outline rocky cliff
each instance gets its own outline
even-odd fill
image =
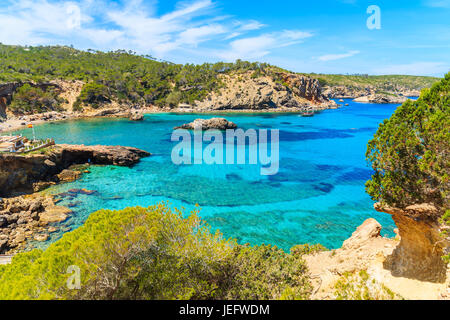
[[[433,252],[430,237],[437,240],[436,235],[430,235],[430,228],[425,228],[424,222],[414,226],[414,222],[400,222],[399,227],[401,236],[397,235],[395,239],[384,238],[380,234],[381,226],[375,219],[368,219],[343,243],[342,247],[336,250],[319,252],[303,256],[308,267],[314,288],[313,299],[321,300],[340,299],[374,299],[378,300],[405,299],[421,300],[450,299],[450,269],[446,270],[449,275],[445,278],[446,268],[438,256],[439,252]],[[394,216],[396,222],[400,221],[396,216],[404,215],[396,210]]]
[[[394,221],[398,227],[401,240],[399,244],[385,262],[385,267],[392,271],[393,275],[433,282],[444,282],[446,279],[447,265],[442,258],[450,249],[450,241],[441,235],[444,230],[444,226],[440,221],[442,214],[433,204],[426,204],[412,205],[404,209],[394,208],[376,204],[375,209],[392,215]]]
[[[223,75],[221,79],[223,86],[218,92],[212,92],[202,101],[197,101],[191,108],[197,111],[240,110],[263,110],[296,111],[312,109],[325,109],[331,106],[335,106],[334,102],[328,100],[321,92],[321,87],[318,80],[294,74],[286,73],[280,73],[275,76],[281,80],[275,80],[274,77],[266,76],[254,77],[252,72],[233,75]]]
[[[131,166],[135,164],[143,157],[151,155],[143,150],[129,147],[113,146],[94,146],[72,145],[57,145],[44,150],[40,153],[27,155],[5,154],[0,154],[0,196],[5,196],[10,195],[16,192],[25,192],[27,193],[35,191],[46,184],[60,181],[56,175],[72,165],[89,163],[93,164],[106,165]]]

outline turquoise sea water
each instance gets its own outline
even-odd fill
[[[35,128],[37,137],[53,137],[57,143],[118,145],[131,146],[143,149],[154,154],[132,168],[105,166],[94,167],[78,181],[53,187],[48,192],[62,195],[62,205],[70,206],[74,213],[63,225],[65,231],[72,230],[83,224],[91,212],[101,209],[120,209],[131,206],[148,206],[161,201],[169,201],[172,207],[185,207],[189,212],[198,203],[201,207],[200,216],[214,229],[218,229],[227,237],[234,237],[241,243],[276,245],[286,250],[297,244],[320,243],[329,248],[338,248],[365,219],[373,217],[383,225],[383,235],[393,236],[394,223],[389,215],[376,212],[373,208],[373,202],[365,192],[364,184],[370,177],[371,171],[365,160],[366,145],[376,131],[379,124],[393,113],[397,106],[354,103],[348,99],[349,106],[341,109],[324,111],[311,118],[304,117],[294,114],[246,114],[226,115],[227,119],[234,122],[242,129],[280,129],[280,172],[273,176],[261,176],[259,165],[174,165],[171,160],[171,152],[176,143],[169,140],[174,127],[198,118],[208,118],[212,116],[185,114],[147,114],[144,122],[133,122],[126,119],[94,119],[43,124]],[[93,195],[77,194],[67,194],[67,190],[83,188],[96,191]],[[57,240],[62,233],[55,233],[45,245]],[[30,128],[21,132],[31,137]]]

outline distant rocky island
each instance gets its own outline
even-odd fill
[[[419,97],[422,89],[430,87],[441,79],[430,77],[391,75],[382,76],[360,75],[340,75],[310,74],[309,76],[319,80],[323,88],[323,94],[331,99],[355,99],[356,102],[366,102],[383,104],[386,103],[400,104],[406,101],[410,97]]]

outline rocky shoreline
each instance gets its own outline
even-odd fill
[[[188,114],[193,113],[209,115],[239,114],[246,113],[288,113],[299,114],[305,112],[317,112],[329,109],[338,109],[339,105],[335,103],[329,105],[320,107],[282,108],[270,108],[261,110],[251,109],[227,110],[204,110],[190,109],[190,106],[184,106],[176,108],[159,108],[154,106],[136,111],[127,112],[120,109],[107,109],[101,110],[97,113],[93,114],[80,114],[55,112],[51,112],[52,116],[48,117],[49,113],[39,114],[29,118],[27,117],[19,119],[17,118],[11,118],[0,122],[0,134],[25,129],[28,123],[32,123],[36,125],[52,122],[87,119],[106,118],[127,118],[131,121],[143,121],[145,114],[157,114],[161,113]]]
[[[57,231],[57,223],[65,221],[73,211],[65,207],[58,206],[52,196],[36,193],[50,186],[59,183],[73,181],[81,177],[89,165],[103,165],[132,166],[139,162],[141,158],[150,156],[150,153],[136,148],[116,146],[56,145],[42,150],[38,153],[25,155],[15,154],[0,154],[0,198],[0,221],[0,254],[13,252],[23,249],[28,240],[46,241],[51,233]]]
[[[182,103],[160,107],[151,104],[147,105],[132,105],[122,104],[115,101],[104,103],[97,107],[87,106],[81,111],[75,110],[74,105],[84,84],[79,81],[55,81],[39,84],[29,83],[34,86],[52,86],[58,88],[60,97],[65,99],[66,103],[62,106],[60,111],[54,111],[30,115],[16,114],[8,107],[16,90],[23,84],[19,83],[10,83],[0,84],[0,132],[12,131],[24,128],[28,123],[39,124],[48,122],[101,117],[114,117],[127,118],[133,121],[140,121],[144,119],[144,114],[159,113],[202,113],[207,114],[222,113],[245,112],[251,113],[256,112],[280,113],[291,112],[298,113],[338,108],[337,104],[322,94],[322,90],[319,80],[291,73],[276,73],[277,80],[269,76],[254,77],[252,72],[235,75],[223,75],[220,80],[225,84],[220,90],[211,92],[202,101],[195,101],[190,105]]]
[[[61,182],[61,179],[57,176],[73,165],[82,164],[131,166],[139,162],[141,158],[150,156],[150,153],[136,148],[117,146],[95,146],[73,145],[56,145],[42,150],[36,153],[23,155],[19,154],[0,154],[0,196],[10,196],[19,193],[30,193],[39,191],[53,184]]]
[[[73,211],[65,207],[56,205],[53,197],[34,194],[34,195],[14,197],[15,198],[3,198],[0,202],[0,254],[7,253],[11,254],[22,250],[25,248],[27,241],[33,240],[41,242],[45,241],[49,238],[50,234],[58,231],[57,223],[65,221]]]

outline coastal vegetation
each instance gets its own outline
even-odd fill
[[[0,266],[0,299],[276,299],[308,299],[311,289],[304,262],[301,254],[287,254],[282,250],[272,246],[249,246],[237,244],[234,239],[224,239],[219,232],[213,233],[198,217],[194,211],[186,218],[181,210],[171,210],[165,203],[147,208],[130,208],[120,211],[101,210],[92,214],[83,226],[65,236],[44,251],[36,250],[16,255],[9,266]],[[74,275],[71,270],[80,270],[80,289],[76,290],[70,285]]]
[[[61,111],[61,105],[64,101],[59,95],[59,91],[52,87],[43,88],[26,83],[17,90],[10,106],[11,110],[17,114],[43,113],[49,111]]]
[[[326,250],[322,245],[301,245],[292,248],[290,254],[274,246],[252,246],[239,244],[233,239],[226,239],[218,232],[214,233],[199,219],[197,210],[188,214],[162,203],[148,208],[130,208],[119,211],[101,210],[92,214],[83,226],[69,233],[46,249],[17,254],[10,265],[0,267],[0,299],[252,299],[309,299],[313,291],[303,257]],[[86,107],[99,108],[104,104],[113,101],[130,104],[153,104],[161,106],[174,106],[203,98],[211,91],[219,90],[223,84],[217,75],[246,73],[253,79],[269,74],[279,85],[290,87],[277,73],[280,69],[264,64],[244,62],[195,65],[177,65],[123,51],[105,53],[90,50],[85,52],[66,47],[22,47],[0,46],[0,81],[25,83],[14,93],[11,105],[17,112],[27,114],[59,109],[63,101],[59,100],[56,87],[34,85],[60,80],[81,80],[84,84],[74,106],[77,111]],[[450,225],[449,195],[450,105],[449,95],[450,79],[449,73],[445,79],[424,90],[419,100],[405,102],[389,120],[384,121],[368,146],[367,157],[375,172],[366,189],[372,199],[393,207],[404,209],[413,204],[433,203],[439,210],[442,225]],[[375,284],[365,270],[354,273],[345,273],[334,286],[334,296],[338,299],[388,299],[401,298],[381,284]],[[412,88],[433,83],[437,79],[413,77],[325,76],[319,75],[322,85],[352,81],[364,86],[369,82],[391,91],[390,81],[401,81]],[[81,282],[78,290],[71,287],[78,269]],[[450,262],[450,255],[445,255],[443,261]],[[53,148],[38,151],[44,154]]]
[[[442,217],[439,222],[448,227],[444,227],[443,236],[448,238],[448,228],[450,217],[450,105],[450,72],[443,80],[435,84],[429,89],[425,89],[417,101],[409,100],[399,107],[391,118],[383,122],[372,140],[368,143],[367,158],[375,172],[371,180],[367,182],[366,189],[373,199],[384,205],[404,210],[409,206],[417,204],[432,204]],[[444,261],[449,262],[449,255],[444,255]]]
[[[28,82],[43,83],[55,80],[80,80],[85,82],[82,92],[75,105],[75,109],[80,109],[85,105],[96,107],[113,99],[120,103],[137,104],[153,104],[159,106],[169,105],[173,106],[179,103],[191,103],[196,100],[201,100],[211,91],[217,90],[222,86],[218,74],[253,71],[257,74],[267,74],[279,69],[264,63],[252,63],[238,60],[234,63],[207,63],[200,65],[187,64],[183,65],[158,61],[149,56],[140,56],[130,51],[119,50],[113,52],[89,51],[81,51],[70,47],[60,46],[47,47],[43,46],[34,47],[9,46],[0,44],[0,82]],[[42,99],[51,93],[44,91],[37,92],[29,86],[23,86],[20,95],[13,95],[13,105],[27,105],[35,112],[43,111],[42,106],[36,107],[27,100],[26,95],[32,95],[36,98]],[[47,104],[45,110],[55,110],[59,103]]]
[[[203,101],[211,92],[222,94],[220,90],[225,86],[221,75],[235,75],[237,80],[244,79],[241,74],[250,74],[251,80],[266,76],[270,77],[274,82],[291,90],[281,73],[290,73],[278,67],[263,63],[238,60],[233,63],[218,62],[198,65],[190,64],[183,65],[157,60],[150,56],[141,56],[131,51],[119,50],[112,52],[104,52],[91,50],[83,51],[65,46],[9,46],[0,44],[0,83],[29,83],[42,84],[58,81],[82,81],[83,87],[73,106],[74,111],[81,111],[86,107],[99,108],[113,101],[120,105],[137,106],[154,105],[160,107],[175,107],[181,104],[192,104],[196,101]],[[317,78],[324,85],[366,86],[375,85],[380,87],[381,92],[392,90],[397,86],[414,89],[431,86],[438,78],[406,76],[355,76],[311,74],[307,77]],[[51,86],[36,88],[30,84],[21,86],[12,98],[12,111],[18,114],[28,114],[59,110],[63,102],[57,97],[58,92]]]
[[[425,90],[417,101],[409,100],[397,109],[393,116],[381,124],[373,139],[368,143],[367,158],[372,164],[375,173],[372,178],[367,184],[367,191],[374,200],[383,202],[389,205],[401,208],[417,203],[432,203],[441,208],[449,208],[450,202],[450,168],[449,164],[450,154],[450,72],[442,81]]]
[[[362,270],[358,272],[345,272],[335,284],[334,287],[334,294],[337,300],[404,300],[401,296],[395,293],[384,285],[379,283],[375,279],[371,279],[366,270]]]

